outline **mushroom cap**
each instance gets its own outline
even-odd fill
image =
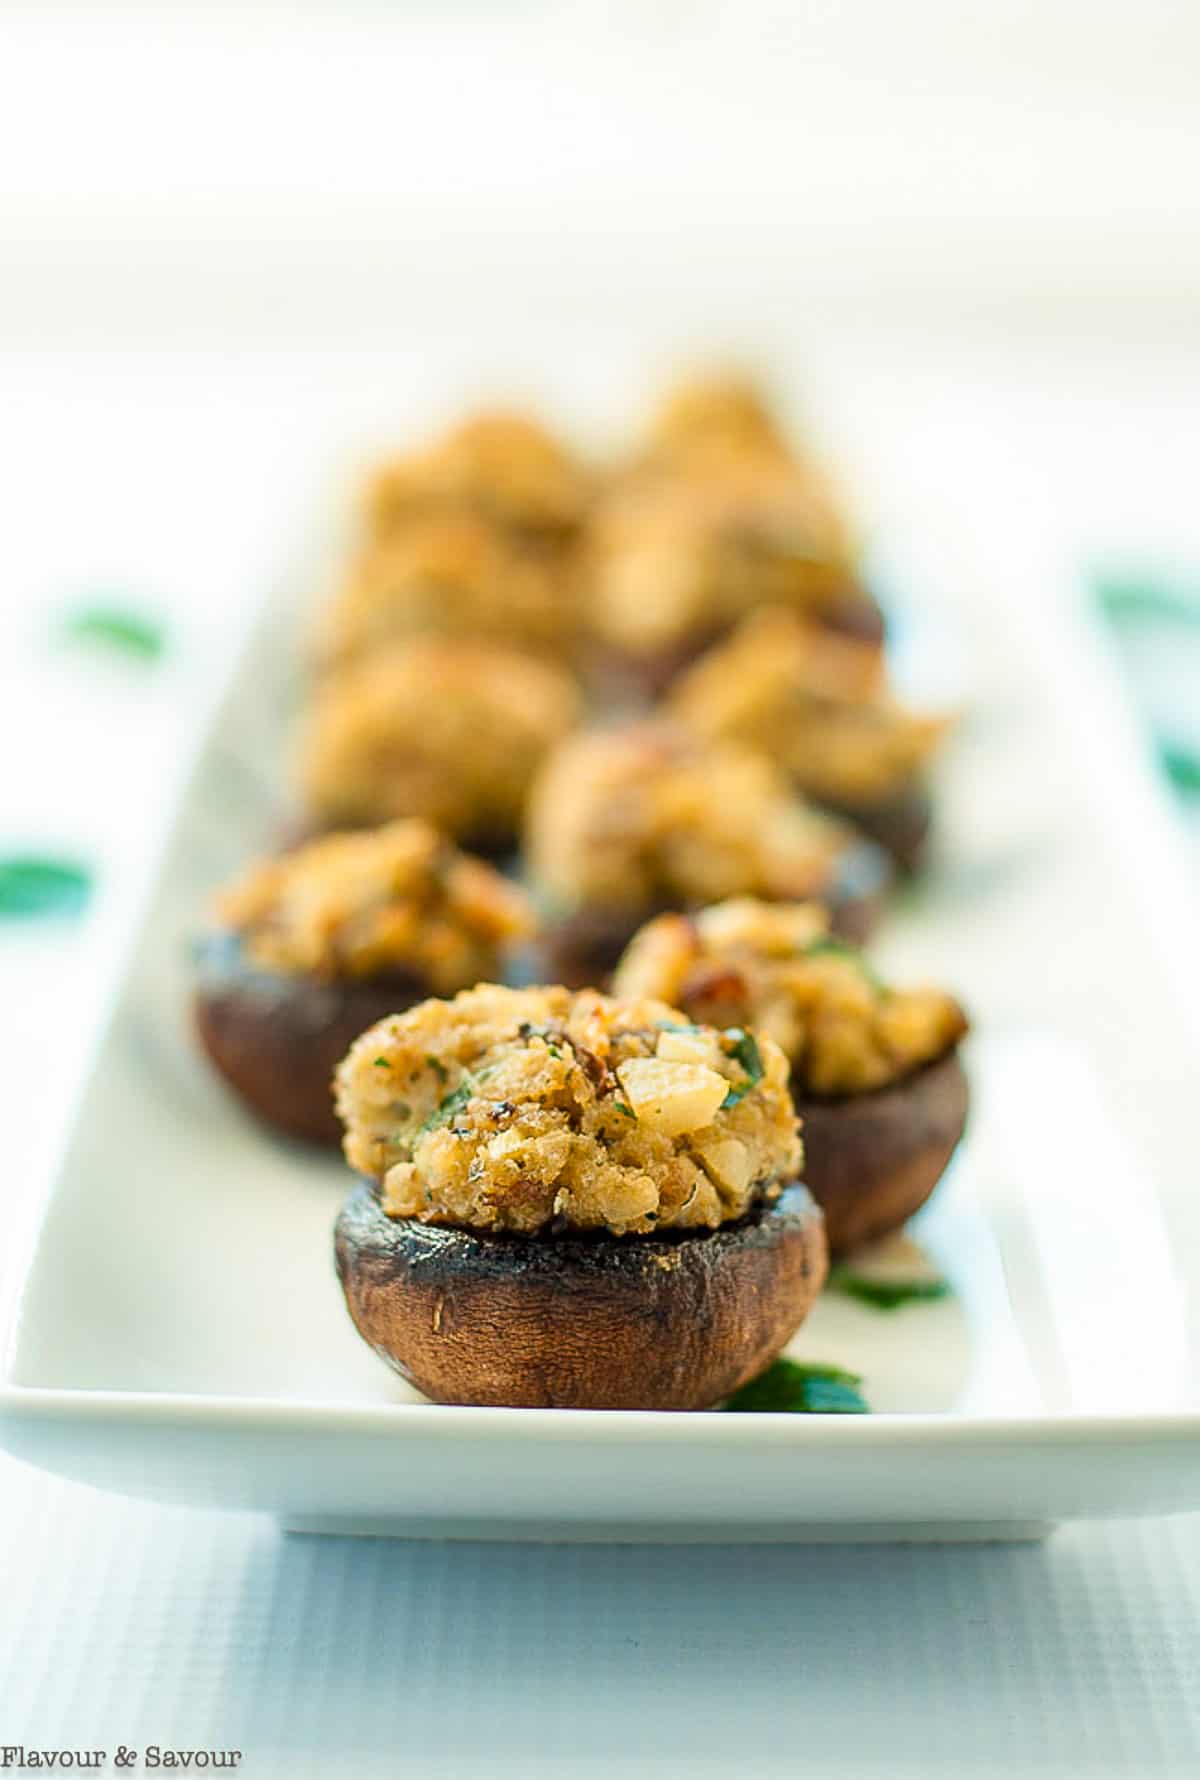
[[[956,1050],[889,1087],[827,1101],[794,1093],[805,1139],[805,1180],[824,1212],[830,1252],[840,1254],[899,1228],[927,1201],[943,1174],[965,1129],[969,1096],[968,1080]]]
[[[336,1222],[335,1260],[351,1318],[374,1350],[427,1396],[438,1402],[490,1406],[688,1410],[712,1407],[769,1364],[807,1315],[826,1277],[828,1260],[822,1215],[804,1186],[795,1185],[739,1222],[708,1232],[638,1237],[506,1236],[390,1218],[384,1213],[374,1184],[362,1181],[352,1192]]]

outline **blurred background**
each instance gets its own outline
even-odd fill
[[[1082,612],[1136,694],[1145,746],[1171,785],[1183,834],[1200,778],[1197,588],[1200,584],[1200,12],[1170,0],[917,0],[902,9],[869,0],[534,4],[18,4],[0,8],[0,476],[5,493],[0,611],[0,833],[4,846],[75,858],[104,893],[138,871],[202,703],[257,603],[291,566],[362,460],[486,393],[537,400],[551,418],[602,445],[643,409],[650,376],[700,357],[731,354],[767,369],[843,470],[870,532],[954,526],[974,567],[1004,580],[1015,634],[1056,605]],[[22,926],[2,943],[24,1050],[52,1015],[20,992],[72,938]],[[98,610],[132,617],[142,641],[83,634],[76,620]]]

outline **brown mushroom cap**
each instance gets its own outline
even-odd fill
[[[880,1090],[835,1099],[815,1099],[793,1092],[804,1134],[806,1182],[824,1212],[830,1252],[839,1254],[897,1229],[927,1201],[944,1172],[963,1133],[968,1109],[968,1081],[956,1051]]]
[[[637,1237],[499,1235],[387,1217],[372,1183],[359,1183],[342,1209],[335,1230],[335,1261],[350,1313],[359,1331],[378,1354],[433,1401],[489,1406],[683,1410],[710,1408],[759,1372],[778,1354],[809,1311],[826,1277],[828,1257],[821,1213],[803,1186],[794,1186],[744,1219],[709,1232]]]
[[[927,784],[918,777],[884,798],[870,804],[855,804],[824,798],[813,799],[833,814],[851,822],[887,852],[900,870],[909,873],[917,871],[923,862],[933,820],[933,801]]]
[[[356,1038],[372,1024],[417,1002],[429,993],[428,985],[414,975],[392,973],[388,977],[354,981],[324,980],[308,975],[269,971],[252,964],[237,932],[217,929],[203,936],[196,948],[197,982],[193,1010],[200,1038],[213,1064],[254,1114],[289,1136],[333,1147],[340,1146],[342,1131],[332,1103],[333,1070]]]

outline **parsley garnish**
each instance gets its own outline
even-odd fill
[[[906,1280],[890,1280],[857,1273],[845,1265],[838,1265],[831,1271],[828,1283],[831,1288],[879,1310],[890,1311],[910,1303],[938,1301],[951,1295],[950,1283],[941,1277]]]
[[[144,614],[127,609],[99,605],[79,609],[67,617],[62,626],[62,634],[68,642],[92,645],[98,645],[149,661],[157,659],[165,649],[165,633],[162,625]]]
[[[624,1102],[616,1098],[613,1103],[616,1109],[628,1119],[634,1120],[636,1116],[631,1108]]]
[[[426,1064],[437,1076],[440,1081],[444,1083],[448,1077],[448,1072],[444,1064],[436,1057],[428,1054],[425,1058]]]
[[[733,1394],[723,1406],[724,1411],[747,1413],[813,1413],[856,1414],[869,1413],[868,1406],[858,1388],[863,1383],[859,1376],[836,1367],[780,1359],[755,1379]]]
[[[746,1079],[730,1088],[721,1104],[720,1110],[726,1110],[738,1104],[755,1085],[763,1079],[764,1067],[758,1043],[753,1034],[740,1028],[730,1028],[722,1036],[727,1041],[734,1041],[728,1047],[727,1052],[745,1071]]]
[[[92,876],[87,867],[75,861],[33,856],[0,857],[0,917],[27,918],[42,916],[68,916],[80,913],[88,900],[92,885]]]
[[[419,1128],[417,1137],[451,1121],[468,1103],[479,1085],[495,1072],[498,1065],[493,1064],[475,1074],[467,1072],[457,1086],[443,1098],[435,1110],[430,1114]]]
[[[387,1058],[383,1056],[377,1056],[374,1060],[374,1067],[379,1068],[386,1068],[390,1066]]]

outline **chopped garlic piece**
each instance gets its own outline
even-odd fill
[[[663,1031],[656,1044],[656,1057],[662,1060],[697,1064],[714,1069],[718,1062],[718,1047],[711,1031]]]
[[[383,1181],[382,1201],[385,1212],[394,1216],[409,1216],[416,1208],[416,1168],[412,1162],[398,1162],[388,1169]]]
[[[696,1143],[695,1148],[705,1170],[718,1189],[736,1196],[744,1194],[750,1183],[753,1170],[750,1154],[745,1144],[736,1137],[712,1139]]]
[[[664,1136],[674,1136],[709,1125],[728,1092],[729,1084],[723,1075],[703,1065],[666,1061],[656,1058],[634,1058],[621,1065],[616,1072],[637,1120]]]

